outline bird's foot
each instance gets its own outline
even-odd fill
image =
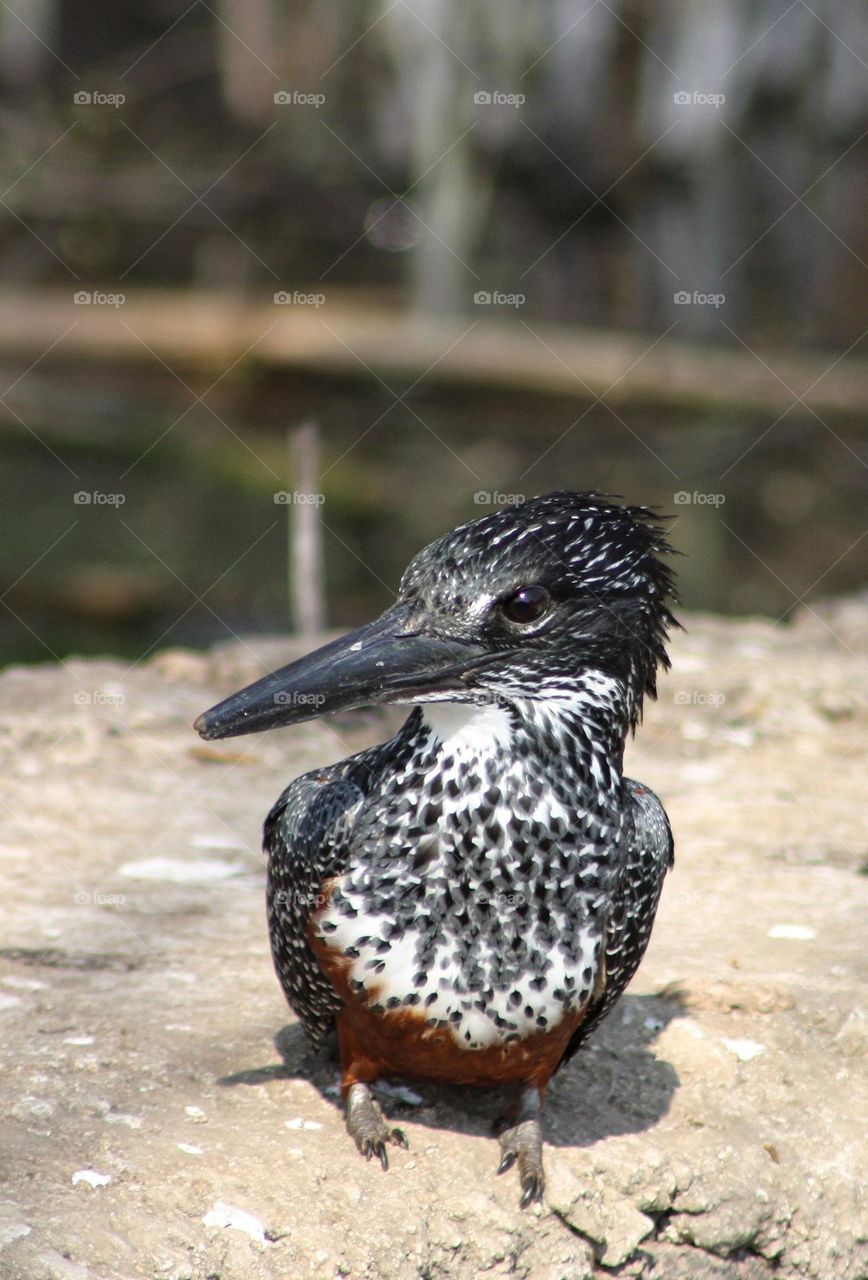
[[[498,1175],[504,1173],[517,1163],[521,1188],[520,1208],[524,1209],[534,1202],[541,1201],[545,1183],[542,1159],[541,1096],[536,1088],[528,1086],[521,1091],[513,1120],[503,1121],[498,1134],[501,1151],[501,1158],[497,1171]]]
[[[402,1130],[389,1127],[385,1122],[379,1109],[373,1100],[370,1089],[364,1083],[354,1083],[348,1090],[346,1102],[346,1126],[360,1153],[368,1160],[377,1155],[384,1171],[388,1169],[387,1144],[408,1148],[409,1144]]]

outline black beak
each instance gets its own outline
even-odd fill
[[[445,641],[409,628],[409,606],[397,605],[373,622],[330,643],[247,687],[202,714],[195,722],[196,731],[205,739],[226,738],[298,723],[330,713],[376,704],[410,702],[436,692],[459,692],[466,688],[463,676],[493,656],[480,646],[457,641]]]

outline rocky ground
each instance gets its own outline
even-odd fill
[[[648,955],[626,998],[551,1088],[546,1205],[522,1214],[514,1172],[495,1178],[497,1096],[417,1085],[383,1099],[411,1140],[387,1174],[355,1155],[336,1104],[333,1067],[308,1051],[271,974],[262,901],[261,819],[286,780],[384,733],[384,722],[370,714],[212,746],[199,743],[189,727],[196,714],[222,694],[293,655],[293,642],[232,646],[205,657],[172,652],[132,669],[108,660],[8,671],[0,680],[3,833],[0,854],[0,1048],[3,1122],[0,1140],[0,1277],[4,1280],[405,1280],[494,1277],[570,1280],[609,1275],[675,1280],[853,1280],[868,1276],[866,1013],[868,1001],[868,884],[864,822],[868,602],[848,601],[799,616],[792,627],[694,617],[674,645],[674,668],[629,755],[629,771],[662,794],[677,834],[677,856]]]

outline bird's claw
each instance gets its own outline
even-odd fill
[[[386,1131],[384,1136],[378,1139],[363,1139],[357,1142],[358,1149],[369,1162],[375,1155],[379,1160],[383,1171],[388,1171],[389,1163],[387,1149],[387,1143],[409,1150],[409,1143],[403,1131],[396,1128]]]
[[[520,1096],[514,1119],[498,1125],[501,1157],[497,1170],[498,1175],[504,1173],[517,1164],[521,1189],[520,1208],[525,1209],[534,1202],[542,1200],[544,1185],[544,1175],[542,1161],[542,1135],[539,1114],[540,1104],[538,1092],[533,1089],[525,1089]]]
[[[383,1170],[387,1171],[389,1167],[387,1148],[388,1143],[408,1150],[409,1144],[403,1130],[396,1128],[392,1129],[387,1126],[366,1085],[356,1084],[349,1089],[347,1103],[346,1122],[347,1128],[360,1153],[369,1161],[376,1156]]]
[[[520,1208],[525,1209],[535,1202],[541,1202],[543,1197],[544,1181],[541,1175],[528,1177],[522,1176],[521,1180],[522,1194],[520,1201]]]

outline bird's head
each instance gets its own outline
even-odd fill
[[[298,722],[335,711],[379,703],[460,702],[568,697],[588,676],[603,675],[623,689],[629,722],[639,719],[644,694],[655,695],[657,666],[669,667],[665,647],[669,627],[677,625],[668,607],[674,596],[674,577],[662,557],[670,552],[655,514],[647,508],[617,505],[596,494],[563,492],[539,497],[476,519],[445,535],[419,553],[404,572],[396,602],[379,619],[244,689],[201,716],[195,726],[205,738],[227,737]]]

